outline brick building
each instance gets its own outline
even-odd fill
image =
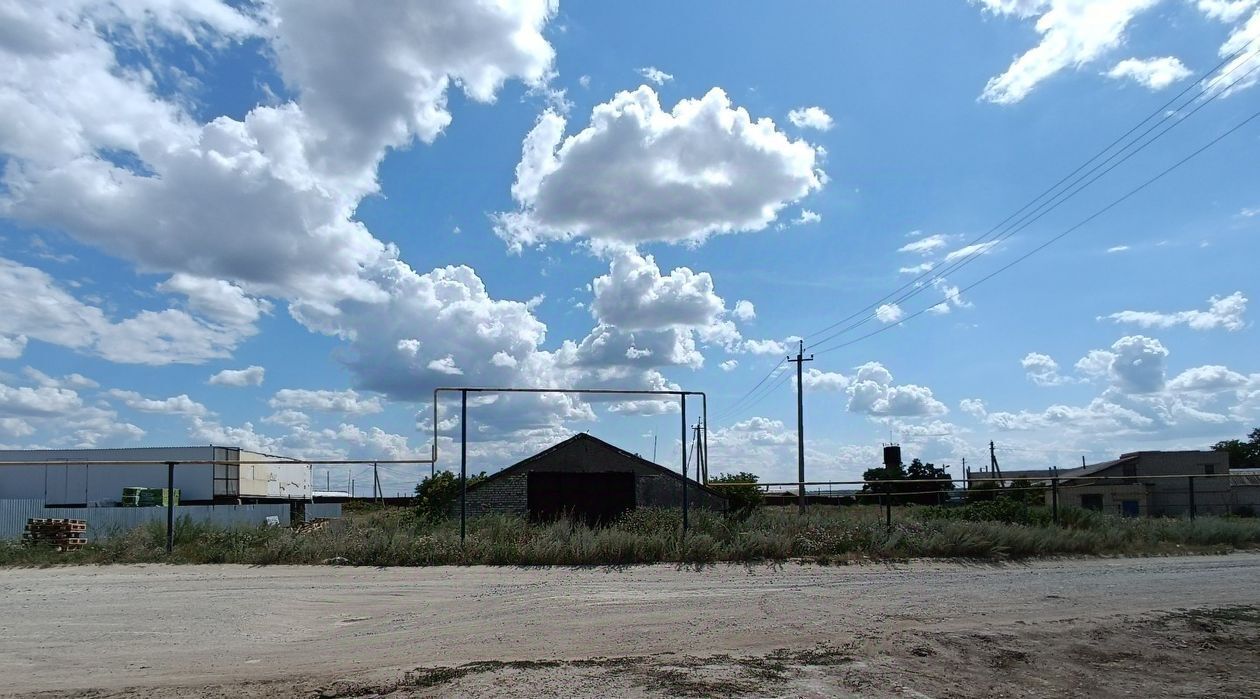
[[[1002,479],[1019,479],[1019,486],[1034,483],[1049,484],[1053,478],[1058,478],[1060,504],[1125,516],[1183,516],[1190,513],[1192,501],[1196,513],[1203,515],[1225,515],[1259,503],[1248,502],[1257,494],[1229,472],[1228,455],[1222,451],[1140,451],[1123,454],[1117,459],[1072,469],[1052,470],[1002,471]],[[967,471],[969,488],[994,476],[990,471]],[[1048,491],[1045,497],[1048,505],[1052,496]]]
[[[639,507],[681,507],[684,479],[679,473],[623,450],[588,434],[581,433],[505,469],[472,487],[467,491],[467,516],[499,513],[526,516],[533,520],[546,520],[568,513],[592,523],[609,521],[625,511]],[[721,494],[691,479],[686,479],[690,507],[725,510],[727,501]],[[452,508],[452,514],[459,516],[458,498]]]

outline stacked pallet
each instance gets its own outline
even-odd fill
[[[79,550],[86,542],[86,536],[87,524],[85,520],[65,519],[31,518],[27,522],[23,538],[24,543],[29,546],[49,546],[58,551],[68,551]]]
[[[124,487],[120,504],[124,507],[164,507],[168,505],[170,498],[170,490],[163,488],[129,487]],[[174,489],[174,504],[178,505],[180,501],[180,489]]]

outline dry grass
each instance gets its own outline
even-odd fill
[[[461,546],[457,522],[429,522],[400,509],[357,512],[321,531],[299,534],[280,528],[221,528],[181,521],[177,526],[175,554],[166,556],[164,530],[157,524],[106,537],[77,552],[63,553],[0,542],[0,565],[41,565],[63,563],[141,563],[341,564],[383,566],[468,565],[619,565],[662,562],[688,563],[778,561],[803,557],[823,564],[854,560],[929,557],[995,560],[1060,555],[1138,555],[1239,549],[1260,546],[1260,520],[1232,518],[1168,519],[1121,519],[1086,513],[1065,513],[1066,527],[933,518],[930,508],[895,510],[896,521],[887,528],[877,507],[816,507],[802,516],[793,509],[763,508],[740,520],[708,512],[692,512],[690,531],[683,537],[679,511],[644,509],[631,512],[611,526],[596,529],[567,520],[535,525],[517,517],[493,516],[470,520],[467,540]]]

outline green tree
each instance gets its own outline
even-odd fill
[[[898,501],[895,494],[905,491],[908,484],[895,482],[907,479],[907,474],[903,463],[878,468],[868,469],[863,474],[864,484],[858,498],[859,502],[866,504],[880,503],[884,501],[885,496],[892,497],[894,502]]]
[[[1260,428],[1255,428],[1249,433],[1247,441],[1236,439],[1219,441],[1212,446],[1213,450],[1226,452],[1228,456],[1230,469],[1249,468],[1260,468]]]
[[[417,515],[423,519],[436,520],[447,516],[453,503],[457,501],[460,494],[460,478],[450,471],[441,471],[424,479],[415,487]],[[469,476],[466,483],[469,488],[487,479],[485,471]]]
[[[907,470],[907,479],[913,480],[936,481],[924,483],[910,483],[905,485],[914,486],[908,490],[914,495],[904,496],[908,502],[913,502],[919,504],[943,504],[948,497],[947,491],[952,491],[955,487],[952,479],[943,467],[937,467],[931,463],[924,463],[915,458]]]
[[[861,492],[868,496],[860,499],[865,502],[879,502],[884,495],[890,497],[895,504],[942,504],[949,495],[943,491],[953,490],[955,486],[945,469],[930,463],[925,463],[917,458],[912,460],[909,468],[902,464],[866,470],[863,475],[864,484]]]
[[[746,472],[740,472],[731,474],[722,474],[710,479],[710,484],[735,483],[741,485],[727,485],[715,489],[726,497],[728,501],[729,513],[736,516],[746,516],[763,503],[763,495],[761,489],[754,484],[758,481],[758,475]]]

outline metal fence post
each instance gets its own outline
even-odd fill
[[[1194,483],[1195,479],[1193,475],[1188,477],[1189,493],[1189,516],[1192,521],[1196,518],[1196,504]]]
[[[167,462],[167,484],[168,488],[167,497],[166,540],[166,550],[167,554],[173,553],[174,537],[174,529],[173,531],[174,517],[175,497],[174,482],[175,462]]]
[[[687,454],[686,393],[680,394],[680,408],[682,419],[681,442],[680,451],[682,455],[682,474],[683,478],[682,495],[682,520],[683,536],[687,533],[689,525],[688,516],[688,503],[687,460]]]
[[[1057,476],[1052,478],[1052,520],[1055,525],[1059,525],[1059,481]]]
[[[881,496],[881,498],[884,502],[886,513],[886,527],[890,529],[892,525],[892,521],[891,500],[886,493]]]
[[[467,453],[467,391],[463,390],[461,394],[461,463],[460,486],[460,523],[461,545],[464,543],[466,534],[466,503],[467,481],[466,467]]]

